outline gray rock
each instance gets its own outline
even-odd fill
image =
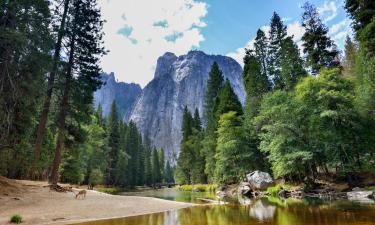
[[[349,200],[365,200],[373,198],[373,196],[374,192],[372,191],[352,191],[347,193],[347,196]]]
[[[255,171],[246,175],[247,180],[250,184],[253,189],[264,190],[273,185],[274,183],[272,178],[270,174],[266,172],[259,171]]]
[[[183,109],[186,105],[192,113],[197,108],[204,124],[205,120],[204,115],[204,109],[205,95],[207,88],[207,82],[210,69],[214,61],[218,63],[220,68],[223,72],[224,77],[229,80],[241,103],[245,102],[245,92],[242,77],[242,68],[234,59],[224,56],[212,55],[208,55],[200,51],[190,51],[187,55],[183,55],[178,57],[171,53],[166,53],[158,59],[154,79],[144,88],[142,93],[135,105],[129,119],[134,121],[139,129],[142,133],[148,135],[153,145],[158,148],[163,147],[167,158],[171,158],[176,159],[182,137],[181,129]]]
[[[252,192],[251,191],[250,183],[246,182],[241,182],[238,188],[238,194],[243,195],[247,195]]]
[[[94,105],[96,109],[100,103],[103,109],[103,116],[107,117],[110,112],[111,106],[113,101],[115,101],[117,108],[119,117],[124,119],[127,123],[129,118],[132,110],[134,106],[142,91],[141,87],[137,84],[132,83],[130,84],[122,82],[118,82],[116,81],[114,73],[107,74],[103,73],[101,77],[103,84],[101,88],[94,93]]]

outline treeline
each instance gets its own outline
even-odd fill
[[[243,80],[247,95],[245,106],[241,106],[228,81],[224,81],[222,73],[215,62],[212,66],[207,86],[206,101],[206,122],[205,130],[191,121],[196,121],[186,109],[182,128],[183,138],[175,176],[178,183],[231,183],[240,181],[247,172],[257,169],[271,171],[276,178],[283,178],[294,181],[309,182],[321,176],[346,178],[351,185],[355,183],[359,172],[375,172],[373,168],[375,144],[374,134],[375,116],[375,51],[373,37],[375,25],[375,4],[371,1],[354,1],[346,1],[346,8],[353,21],[353,27],[356,33],[355,41],[348,37],[345,46],[345,58],[341,60],[336,45],[328,35],[328,29],[319,17],[317,9],[309,3],[305,3],[302,21],[305,32],[302,38],[303,54],[301,55],[298,47],[287,33],[287,28],[277,13],[273,14],[268,35],[260,28],[256,35],[254,47],[246,50],[244,61]]]
[[[48,176],[51,183],[56,186],[59,176],[59,169],[63,150],[72,149],[86,139],[86,134],[83,130],[83,125],[89,122],[92,112],[93,92],[101,86],[99,61],[102,55],[106,53],[102,41],[103,34],[102,29],[103,23],[97,1],[87,0],[68,0],[54,1],[38,0],[20,1],[0,1],[0,108],[0,174],[13,178],[39,178]]]
[[[106,119],[102,117],[102,109],[100,104],[95,114],[92,117],[91,123],[85,126],[84,129],[88,134],[86,141],[69,152],[65,152],[61,169],[61,181],[72,183],[81,183],[94,185],[99,184],[103,184],[112,186],[131,187],[139,185],[152,185],[163,182],[173,183],[173,169],[168,160],[165,164],[164,153],[163,149],[158,150],[151,146],[150,141],[147,136],[143,136],[138,130],[134,122],[124,123],[121,117],[119,119],[115,102],[113,102],[109,116]]]
[[[164,181],[173,182],[173,169],[169,163],[164,164],[164,150],[154,150],[147,138],[141,136],[134,123],[124,124],[117,116],[115,104],[108,120],[103,119],[100,110],[96,112],[93,106],[93,94],[101,85],[99,60],[107,52],[103,47],[103,20],[96,0],[59,0],[55,1],[39,0],[16,0],[8,1],[0,0],[0,174],[11,178],[48,179],[51,184],[57,185],[57,181],[95,184],[102,183],[110,185],[129,186],[158,183]]]

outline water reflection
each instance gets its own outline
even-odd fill
[[[199,206],[177,210],[167,212],[110,220],[82,223],[79,225],[193,225],[252,225],[256,224],[263,225],[355,225],[359,224],[364,225],[375,225],[375,205],[360,205],[362,204],[346,201],[341,201],[327,202],[306,200],[286,201],[282,201],[278,202],[273,199],[261,199],[256,201],[254,200],[250,201],[246,200],[249,204],[245,205],[234,204],[210,206]]]

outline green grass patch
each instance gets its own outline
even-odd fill
[[[13,223],[19,224],[22,223],[22,216],[18,214],[13,215],[10,219],[10,222]]]
[[[196,184],[192,185],[180,185],[175,187],[176,190],[185,191],[189,191],[206,192],[211,192],[216,191],[217,187],[219,187],[215,184]]]
[[[96,191],[109,194],[115,194],[119,193],[123,191],[123,189],[115,187],[98,187],[100,188],[95,188]]]
[[[281,190],[281,186],[279,185],[275,185],[277,186],[269,187],[267,188],[267,192],[271,195],[269,196],[276,197],[277,197],[280,190]]]

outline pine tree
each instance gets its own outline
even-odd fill
[[[186,141],[191,134],[192,136],[193,129],[192,131],[193,124],[193,120],[192,116],[187,107],[186,105],[184,108],[183,115],[182,130],[182,134],[183,138],[182,141]]]
[[[161,177],[160,180],[162,181],[165,176],[165,155],[164,155],[165,153],[163,148],[161,148],[158,153],[159,153],[159,159],[160,173]]]
[[[138,130],[135,123],[131,120],[128,125],[129,126],[126,138],[126,142],[125,146],[126,152],[129,156],[128,169],[127,168],[128,184],[131,186],[135,186],[137,183],[137,173],[139,164],[139,148],[138,150],[139,144],[139,135]]]
[[[203,141],[203,152],[205,156],[206,162],[205,169],[205,173],[207,174],[209,182],[213,182],[215,161],[214,157],[215,153],[216,145],[216,136],[217,122],[218,120],[216,111],[219,99],[219,94],[222,87],[224,83],[224,78],[222,72],[219,68],[218,64],[215,61],[212,66],[209,74],[209,78],[207,82],[207,89],[205,103],[206,127],[206,131],[205,138]],[[177,169],[176,173],[179,171]]]
[[[145,136],[144,138],[144,142],[145,160],[145,184],[147,185],[151,185],[152,183],[152,164],[151,159],[152,161],[151,153],[152,149],[151,148],[150,141],[148,137],[149,136]]]
[[[280,78],[278,84],[278,88],[285,90],[290,90],[294,88],[294,87],[301,78],[306,76],[307,74],[303,66],[303,61],[300,55],[298,47],[293,41],[292,37],[287,37],[283,42],[281,48],[281,52],[280,67],[281,65]]]
[[[198,109],[196,108],[194,113],[193,122],[193,129],[194,127],[197,131],[201,131],[202,129],[202,124],[199,113]]]
[[[219,123],[217,148],[215,157],[216,159],[215,175],[215,179],[217,183],[224,184],[238,182],[242,176],[246,173],[249,166],[249,162],[251,158],[251,153],[247,149],[244,144],[244,138],[241,119],[237,112],[231,111],[221,115]]]
[[[355,76],[356,74],[356,61],[359,53],[357,44],[351,40],[352,39],[348,36],[347,36],[345,44],[345,55],[343,63],[343,70],[342,72],[344,76]]]
[[[238,115],[242,115],[243,111],[242,106],[237,96],[234,92],[228,79],[226,81],[223,87],[220,92],[219,97],[219,102],[216,113],[218,118],[223,114],[229,112],[229,111],[233,111],[237,112]]]
[[[103,23],[100,12],[96,1],[86,0],[75,0],[72,9],[74,13],[67,26],[67,30],[69,39],[69,46],[68,61],[66,66],[65,77],[62,89],[62,93],[57,122],[58,132],[55,151],[51,174],[51,181],[54,186],[57,185],[58,177],[58,171],[61,159],[61,153],[64,147],[65,137],[67,129],[67,118],[78,124],[89,121],[93,99],[93,93],[98,89],[101,84],[100,77],[100,70],[99,63],[100,57],[106,52],[102,46],[102,39],[103,35],[102,31]],[[79,131],[74,134],[79,137]]]
[[[224,83],[224,78],[222,72],[219,68],[218,64],[215,61],[212,66],[209,74],[209,78],[207,82],[207,88],[205,104],[206,124],[206,128],[208,132],[215,132],[217,125],[216,109],[218,103],[219,93]]]
[[[312,74],[317,74],[322,67],[333,67],[338,66],[338,52],[334,43],[330,38],[328,34],[328,29],[323,23],[319,17],[319,14],[317,10],[314,6],[307,2],[303,7],[304,10],[302,26],[305,28],[305,32],[302,38],[303,44],[303,51],[306,55],[306,65],[311,68]]]
[[[45,86],[45,76],[48,72],[50,64],[50,52],[52,51],[53,41],[49,28],[51,24],[51,16],[48,1],[30,0],[28,1],[1,1],[0,22],[0,150],[9,149],[13,153],[17,152],[18,156],[22,155],[24,150],[30,139],[34,128],[32,122],[38,118],[35,118]],[[12,171],[12,173],[21,175],[21,171]],[[20,150],[18,145],[23,145]],[[28,162],[23,166],[29,166]]]
[[[174,182],[173,173],[173,169],[170,164],[169,160],[167,160],[166,166],[164,179],[166,183],[172,183]]]
[[[152,178],[153,184],[156,184],[161,182],[160,165],[160,163],[157,149],[153,149],[152,152]]]
[[[247,94],[246,98],[244,114],[244,128],[246,145],[249,147],[249,151],[253,153],[253,161],[252,165],[253,169],[264,169],[263,155],[260,152],[258,147],[260,142],[257,135],[257,131],[253,123],[254,117],[258,114],[262,99],[263,95],[270,91],[271,85],[265,73],[262,73],[261,65],[257,56],[251,51],[247,49],[244,59],[244,63],[243,78],[245,89]]]
[[[138,152],[138,157],[137,174],[137,185],[144,185],[145,183],[145,153],[142,142],[142,136],[139,132],[138,137],[138,148],[137,146]]]
[[[264,75],[262,76],[268,77],[268,73],[269,49],[269,45],[268,40],[263,30],[259,29],[258,28],[257,34],[255,39],[254,48],[254,52],[255,54],[258,58],[261,66],[261,73]]]
[[[68,15],[69,8],[71,0],[64,0],[63,3],[64,3],[63,12],[61,17],[59,26],[58,30],[57,39],[55,44],[54,51],[52,66],[48,79],[46,95],[44,101],[41,115],[36,136],[35,147],[34,152],[32,170],[36,164],[39,160],[41,148],[42,146],[43,138],[47,123],[50,108],[52,95],[54,87],[55,79],[58,72],[58,68],[60,61],[60,57],[62,46],[63,39],[66,33],[66,22]]]
[[[113,101],[111,107],[110,113],[108,119],[108,145],[109,149],[107,161],[108,167],[107,166],[106,179],[106,184],[110,184],[110,185],[115,183],[115,181],[117,173],[117,165],[119,157],[120,151],[120,137],[119,122],[117,110],[116,103],[117,102]],[[125,159],[125,155],[121,153],[123,157],[122,159],[126,160]]]
[[[269,47],[268,56],[269,54],[268,60],[269,58],[267,65],[268,70],[268,74],[272,80],[274,85],[277,89],[280,85],[281,79],[281,49],[284,41],[287,36],[287,32],[286,27],[283,23],[279,15],[275,12],[274,12],[272,17],[271,20],[269,38]]]

